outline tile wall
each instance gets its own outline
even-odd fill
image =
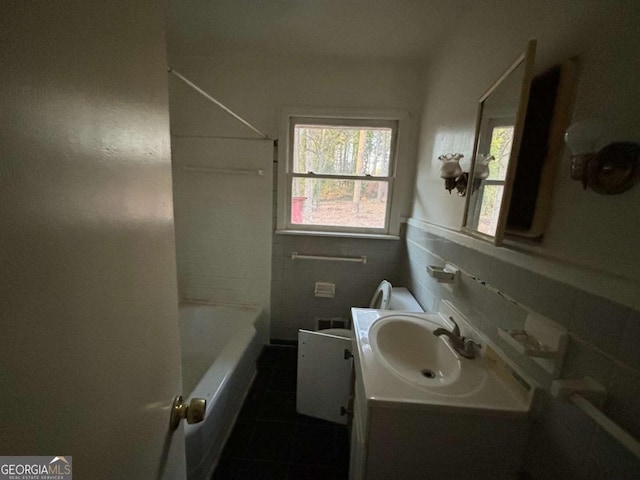
[[[593,377],[607,388],[609,393],[604,410],[606,414],[635,437],[640,438],[640,313],[636,310],[501,260],[410,224],[406,233],[406,254],[401,281],[408,286],[425,309],[435,309],[440,299],[449,299],[464,313],[474,325],[498,345],[527,374],[548,388],[550,378],[540,367],[515,352],[498,337],[497,328],[522,328],[528,311],[534,311],[565,327],[570,333],[570,344],[561,374],[562,378]],[[525,468],[532,478],[594,479],[599,478],[640,478],[640,463],[573,405],[560,402],[545,395],[545,407],[533,422]],[[460,280],[455,288],[435,282],[425,271],[428,264],[442,265],[445,260],[461,268]]]
[[[219,303],[259,305],[269,310],[271,264],[272,172],[273,142],[199,137],[172,137],[174,206],[179,298]]]
[[[351,306],[368,306],[374,291],[381,280],[385,279],[394,284],[398,284],[404,246],[400,240],[336,238],[274,234],[273,239],[271,311],[271,338],[275,340],[296,340],[298,328],[315,330],[315,318],[338,318],[349,319]],[[291,260],[292,251],[307,255],[347,257],[367,256],[367,263],[351,263],[331,261],[307,260]],[[316,281],[335,283],[335,298],[317,298],[314,294]]]

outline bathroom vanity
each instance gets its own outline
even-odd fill
[[[353,348],[355,373],[351,446],[350,480],[386,480],[391,478],[414,479],[514,479],[519,469],[528,432],[529,414],[534,391],[492,351],[484,345],[475,359],[466,359],[456,353],[446,339],[432,335],[435,329],[448,325],[445,319],[458,313],[445,304],[441,314],[409,314],[367,309],[352,309],[354,331]],[[468,323],[456,316],[464,335],[470,335]]]

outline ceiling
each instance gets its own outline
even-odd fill
[[[371,59],[422,60],[435,50],[445,36],[456,33],[456,22],[463,11],[465,0],[202,0],[170,0],[168,19],[168,49],[172,55],[211,55],[223,53],[240,53],[248,55],[289,56],[322,56]]]

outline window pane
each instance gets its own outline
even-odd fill
[[[381,127],[363,127],[296,124],[294,128],[293,163],[293,173],[305,173],[312,172],[318,174],[390,176],[390,157],[392,138],[392,129]]]
[[[478,231],[494,237],[496,232],[502,196],[503,194],[503,185],[484,185],[482,192],[482,205],[481,203],[478,225]]]
[[[291,214],[291,224],[368,228],[385,229],[388,182],[384,181],[373,181],[294,178],[292,185]]]
[[[489,167],[490,173],[488,178],[491,180],[505,180],[512,146],[514,126],[499,126],[493,128],[491,134],[490,155],[494,156],[495,160],[490,162]]]

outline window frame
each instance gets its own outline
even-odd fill
[[[515,115],[496,115],[488,118],[482,130],[483,132],[480,137],[479,143],[484,151],[488,151],[493,137],[493,133],[496,128],[513,127],[515,124]],[[478,192],[478,196],[475,202],[474,210],[472,218],[475,224],[479,224],[479,220],[485,193],[485,187],[490,186],[502,186],[504,190],[506,183],[506,173],[504,179],[490,179],[488,178],[483,180]],[[495,236],[495,231],[492,235],[484,232],[479,233],[491,236]]]
[[[401,220],[400,213],[402,209],[398,175],[402,161],[401,153],[406,147],[407,135],[406,126],[408,115],[404,112],[395,110],[335,109],[320,109],[287,107],[280,110],[280,139],[278,143],[278,159],[277,210],[276,233],[377,238],[398,238]],[[365,175],[347,175],[304,173],[293,173],[293,147],[295,126],[299,124],[337,126],[392,127],[392,139],[390,149],[389,169],[387,176]],[[385,181],[388,185],[385,224],[384,228],[374,228],[295,224],[291,222],[292,186],[293,178],[302,178],[373,181]]]

